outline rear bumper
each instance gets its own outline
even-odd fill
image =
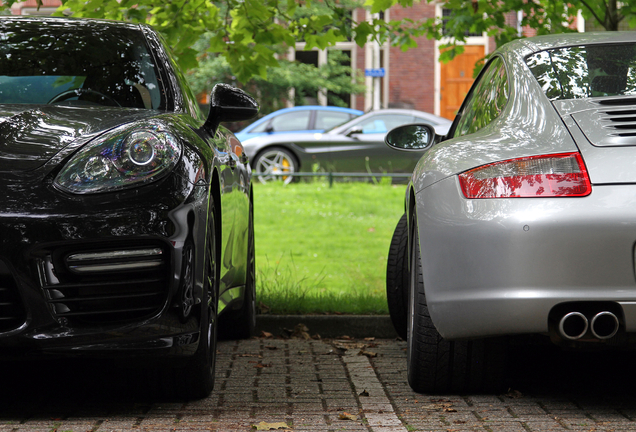
[[[636,332],[636,283],[634,263],[634,246],[636,242],[636,187],[632,185],[614,186],[594,186],[591,196],[580,198],[547,198],[466,200],[461,193],[456,176],[439,182],[419,192],[417,198],[417,214],[425,288],[431,318],[442,336],[451,339],[534,333],[549,333],[549,313],[558,304],[573,302],[616,302],[621,308],[621,332]]]

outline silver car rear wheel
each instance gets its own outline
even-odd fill
[[[391,320],[394,328],[400,338],[407,340],[408,291],[409,281],[409,266],[408,229],[407,216],[405,213],[400,219],[395,229],[390,245],[387,262],[386,289],[388,307]]]
[[[293,175],[283,175],[286,174],[293,174],[297,168],[297,164],[293,155],[288,151],[282,148],[276,147],[266,150],[258,156],[255,162],[254,167],[259,180],[263,183],[272,181],[281,180],[286,184],[290,183],[293,179]]]
[[[496,392],[504,389],[507,358],[506,340],[497,338],[456,341],[445,340],[438,332],[430,316],[426,301],[418,235],[415,216],[412,218],[411,263],[409,286],[407,328],[407,374],[409,384],[415,392],[435,394],[452,392],[456,393],[481,391]]]

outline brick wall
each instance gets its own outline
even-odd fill
[[[417,39],[418,46],[403,53],[399,47],[389,47],[388,77],[389,81],[389,95],[388,108],[411,108],[434,113],[435,52],[435,42],[424,37]],[[390,9],[389,20],[401,20],[405,18],[416,19],[427,19],[435,16],[435,6],[420,2],[407,9],[397,6]],[[364,73],[365,63],[365,48],[358,48],[356,61],[359,69]],[[357,109],[363,109],[365,105],[365,95],[357,95],[356,104]],[[359,16],[365,16],[363,11]]]
[[[389,89],[389,107],[404,108],[411,108],[428,112],[434,112],[435,55],[435,40],[428,40],[425,36],[417,39],[418,46],[403,53],[399,47],[391,47],[389,55],[390,66]],[[397,6],[393,7],[390,11],[390,20],[401,20],[405,18],[416,19],[427,19],[435,16],[435,6],[420,2],[407,9]]]

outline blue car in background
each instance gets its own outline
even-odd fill
[[[264,117],[249,125],[234,135],[242,142],[254,137],[271,134],[286,133],[321,133],[335,126],[343,123],[363,114],[363,111],[347,108],[331,106],[296,106],[298,107],[287,108],[276,111]]]

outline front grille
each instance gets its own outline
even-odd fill
[[[4,332],[13,330],[21,326],[26,320],[26,312],[22,302],[18,293],[18,289],[14,279],[6,265],[0,261],[0,332]]]
[[[45,296],[53,313],[57,318],[66,320],[66,324],[74,326],[118,323],[128,321],[140,320],[157,314],[165,304],[168,292],[170,257],[164,248],[156,245],[141,247],[59,251],[41,261],[41,271],[43,275]]]

